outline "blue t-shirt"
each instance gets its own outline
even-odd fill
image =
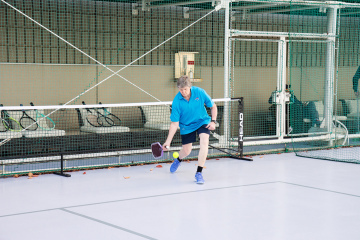
[[[172,106],[172,110],[170,118],[171,122],[179,122],[180,130],[180,134],[183,135],[190,133],[196,130],[205,124],[210,124],[211,119],[206,110],[204,103],[207,107],[211,108],[214,103],[208,94],[202,89],[198,87],[192,86],[191,89],[191,96],[189,102],[182,96],[180,92],[176,95],[173,101]]]

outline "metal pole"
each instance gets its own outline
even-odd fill
[[[280,37],[282,50],[281,61],[281,75],[280,82],[282,91],[281,96],[282,96],[281,107],[281,134],[280,138],[283,139],[286,134],[286,123],[287,125],[286,118],[286,104],[287,100],[286,95],[286,70],[287,50],[287,45],[285,37],[283,36],[284,37]]]
[[[283,139],[285,134],[286,116],[286,81],[283,80],[286,79],[286,53],[287,55],[285,37],[281,36],[278,45],[278,60],[277,83],[277,87],[276,100],[277,106],[276,125],[276,135],[277,135],[279,139]]]
[[[229,1],[227,0],[225,2],[224,0],[225,10],[225,19],[224,46],[224,98],[229,98],[229,55],[230,47],[229,49],[230,28],[230,10]],[[229,117],[229,103],[225,101],[224,112],[224,135],[225,139],[229,139],[229,124],[230,126]]]
[[[326,55],[325,75],[324,96],[324,124],[327,131],[330,132],[332,131],[333,105],[334,97],[333,95],[334,91],[334,84],[335,50],[335,37],[329,37],[328,39]],[[327,8],[327,20],[328,22],[327,26],[327,30],[328,34],[332,35],[336,35],[337,11],[337,7],[332,8]]]

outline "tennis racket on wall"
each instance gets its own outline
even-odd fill
[[[96,127],[109,127],[114,126],[113,123],[113,121],[109,118],[105,117],[105,116],[95,109],[93,109],[85,108],[87,112],[86,120],[91,126]],[[86,105],[84,101],[81,103],[84,105]]]
[[[2,118],[1,119],[0,128],[0,132],[4,132],[8,131],[8,127],[7,126],[8,124],[6,120]]]
[[[19,121],[21,127],[24,129],[31,131],[35,131],[37,130],[39,125],[37,123],[33,118],[29,116],[25,110],[20,110],[22,111],[22,115]],[[20,106],[23,106],[23,104],[20,104]]]
[[[35,109],[36,118],[35,119],[38,124],[39,127],[43,130],[50,131],[54,129],[55,128],[55,124],[54,122],[51,118],[46,116],[42,113],[39,110]],[[47,124],[41,124],[40,121],[43,121]],[[33,102],[30,102],[30,105],[33,106],[34,106]]]
[[[110,127],[114,126],[114,122],[113,120],[102,113],[96,108],[92,109],[96,112],[98,118],[98,122],[102,124],[103,127]]]
[[[114,124],[114,126],[120,126],[121,124],[121,122],[120,118],[110,112],[104,107],[100,108],[104,111],[104,114],[106,117],[110,117],[112,120]],[[100,105],[103,103],[99,102]]]
[[[6,110],[2,110],[1,113],[1,119],[0,132],[13,131],[20,132],[22,129],[19,122],[16,119],[12,118]],[[0,103],[0,107],[3,107],[2,103],[1,105]]]

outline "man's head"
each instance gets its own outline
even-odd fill
[[[184,98],[190,97],[190,93],[191,93],[190,89],[192,85],[189,77],[185,75],[179,78],[177,82],[177,87],[178,87],[180,92]]]
[[[181,76],[177,81],[177,87],[180,88],[189,87],[190,89],[192,85],[189,77],[185,75]]]

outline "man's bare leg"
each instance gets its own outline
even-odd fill
[[[204,167],[205,163],[208,153],[209,138],[209,134],[205,133],[201,133],[200,135],[199,133],[200,143],[200,148],[198,158],[198,166],[203,167]]]
[[[190,143],[188,144],[182,145],[182,147],[180,151],[179,152],[179,157],[181,160],[188,156],[191,152],[192,148],[192,143]]]

